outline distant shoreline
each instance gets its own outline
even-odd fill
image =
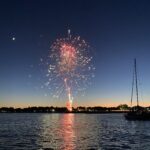
[[[48,114],[104,114],[117,113],[126,113],[129,111],[113,111],[109,112],[0,112],[0,114],[4,114],[5,113],[9,114],[9,113],[13,114],[17,113],[18,115],[18,113],[23,114],[27,113],[38,114],[42,113],[45,114],[43,113]]]
[[[80,106],[76,108],[72,107],[72,111],[71,112],[65,107],[52,107],[54,106],[46,107],[33,107],[21,108],[5,107],[1,107],[0,109],[0,113],[79,113],[90,114],[107,113],[124,113],[128,112],[131,108],[130,106],[129,108],[129,106],[125,104],[122,104],[116,107],[103,107],[99,106],[91,107],[86,107]],[[149,111],[150,111],[150,107],[142,107],[148,110]],[[138,106],[134,106],[133,108],[132,106],[132,109],[136,108]]]

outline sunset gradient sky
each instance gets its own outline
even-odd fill
[[[139,81],[139,97],[141,105],[149,105],[150,99],[150,17],[150,1],[146,0],[114,0],[60,0],[14,0],[12,1],[4,0],[0,2],[0,16],[1,20],[0,27],[0,106],[26,107],[27,106],[48,106],[52,105],[57,106],[65,106],[67,100],[63,98],[55,99],[50,96],[51,91],[41,87],[45,81],[40,63],[41,57],[48,55],[50,46],[56,39],[67,35],[67,30],[71,29],[73,35],[77,36],[79,35],[89,43],[92,48],[93,58],[94,56],[93,63],[96,67],[95,76],[92,80],[92,84],[86,91],[84,96],[80,96],[74,97],[74,106],[84,105],[85,106],[93,106],[97,105],[108,106],[115,106],[124,103],[130,104],[133,63],[133,59],[137,58],[138,73]]]

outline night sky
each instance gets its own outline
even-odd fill
[[[84,97],[80,96],[74,98],[74,106],[80,105],[89,106],[101,105],[104,106],[114,106],[125,103],[129,104],[130,102],[131,89],[133,65],[133,59],[137,57],[140,103],[142,105],[149,105],[150,95],[150,20],[150,4],[149,0],[82,0],[14,0],[10,1],[4,0],[0,2],[0,83],[0,106],[12,106],[16,107],[37,106],[48,106],[52,105],[56,106],[65,106],[66,100],[64,99],[55,99],[50,96],[51,91],[41,87],[45,81],[40,63],[40,59],[44,56],[47,56],[51,45],[56,39],[67,35],[67,30],[71,28],[71,33],[76,36],[80,35],[84,39],[89,43],[92,48],[93,58],[94,56],[93,63],[96,67],[95,76],[92,80],[92,84],[86,91]]]

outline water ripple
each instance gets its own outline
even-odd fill
[[[123,116],[123,114],[26,114],[11,114],[0,114],[0,150],[6,149],[7,150],[54,150],[113,150],[111,149],[118,150],[126,149],[139,150],[149,150],[150,144],[150,131],[149,127],[150,123],[149,121],[141,122],[143,121],[126,121]]]

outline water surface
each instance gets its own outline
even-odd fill
[[[150,150],[150,121],[125,121],[123,114],[59,114],[21,113],[0,113],[0,149],[11,150],[45,150],[92,150],[109,150],[113,149],[118,150],[122,149],[143,150]]]

